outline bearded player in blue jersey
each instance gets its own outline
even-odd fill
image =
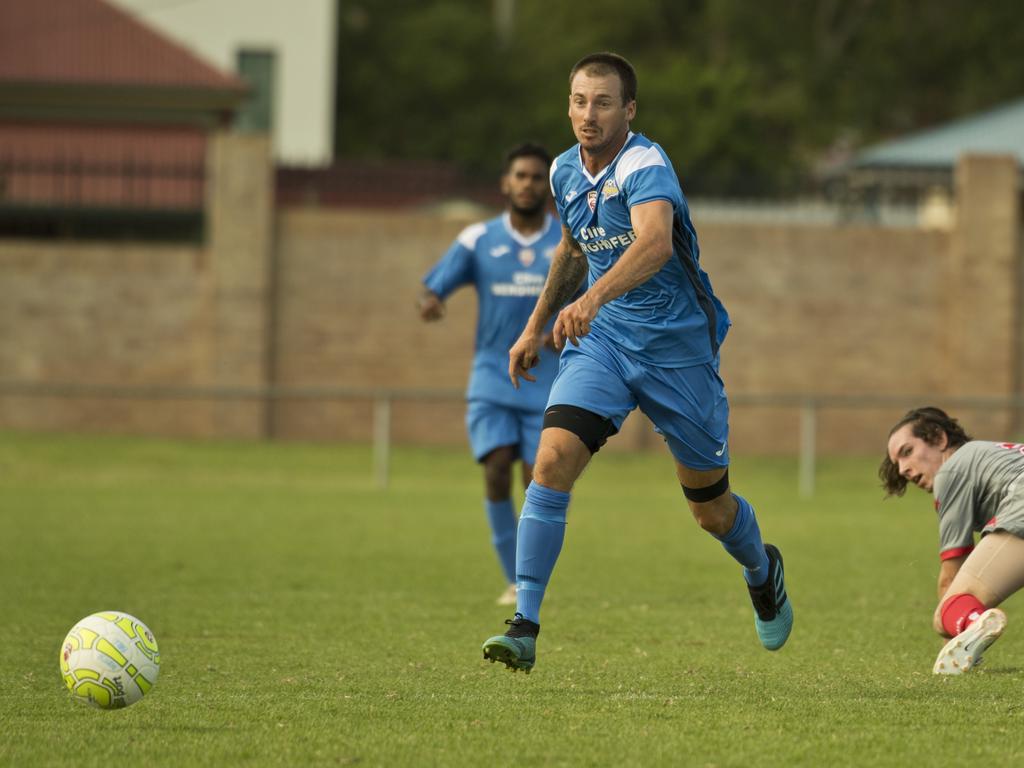
[[[571,489],[589,461],[634,408],[640,407],[663,436],[675,460],[677,476],[694,518],[741,564],[754,609],[755,628],[765,649],[780,649],[790,634],[794,614],[785,590],[782,558],[777,548],[763,543],[752,505],[729,489],[728,402],[718,371],[719,350],[730,324],[725,308],[714,295],[708,277],[700,268],[697,239],[674,168],[660,146],[629,129],[636,112],[636,74],[627,60],[612,53],[597,53],[582,58],[570,72],[569,116],[578,144],[555,159],[551,169],[551,186],[563,234],[542,293],[522,333],[508,353],[511,381],[528,380],[541,352],[544,326],[557,313],[553,331],[558,348],[568,339],[549,397],[538,454],[519,523],[517,559],[517,611],[506,633],[486,640],[483,657],[528,672],[535,664],[542,598],[562,546]],[[586,291],[562,309],[585,278]]]
[[[517,520],[511,497],[513,463],[520,461],[524,487],[530,483],[548,392],[558,368],[558,355],[551,342],[550,324],[537,352],[535,384],[518,390],[507,377],[508,351],[527,322],[543,286],[561,230],[548,212],[550,155],[540,146],[526,143],[511,150],[506,157],[500,186],[509,203],[505,214],[467,227],[427,274],[418,307],[423,321],[435,321],[444,316],[444,301],[456,288],[472,284],[479,298],[475,351],[468,387],[466,424],[474,457],[483,466],[485,481],[485,508],[491,531],[493,544],[508,584],[497,603],[515,605],[515,560]]]

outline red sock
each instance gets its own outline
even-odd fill
[[[950,636],[956,636],[969,626],[986,608],[973,594],[961,593],[949,597],[943,602],[940,613],[943,627]]]

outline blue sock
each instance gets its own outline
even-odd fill
[[[738,507],[733,527],[725,536],[717,537],[728,553],[744,567],[743,574],[748,584],[752,586],[763,584],[767,580],[769,563],[753,508],[743,497],[734,494]]]
[[[516,518],[511,498],[500,501],[485,500],[485,509],[490,525],[492,537],[491,539],[508,584],[515,583],[516,535]]]
[[[539,613],[545,590],[563,544],[566,521],[566,514],[571,494],[544,487],[532,481],[527,490],[519,524],[516,558],[517,610],[524,618],[539,624]]]

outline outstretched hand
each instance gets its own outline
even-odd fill
[[[422,294],[417,302],[417,306],[420,316],[423,321],[434,321],[439,320],[445,316],[445,304],[437,295],[432,292],[427,291]]]
[[[536,377],[529,373],[529,369],[537,365],[539,361],[539,350],[543,343],[543,336],[536,336],[525,330],[509,351],[509,375],[514,387],[518,390],[520,378],[532,382],[536,382]]]

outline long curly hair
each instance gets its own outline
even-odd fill
[[[944,434],[949,447],[957,448],[973,439],[965,431],[958,421],[939,408],[928,406],[910,410],[893,426],[889,433],[890,438],[897,431],[907,424],[913,424],[912,434],[930,445],[939,445]],[[879,479],[888,496],[902,496],[905,492],[908,479],[900,474],[898,465],[886,454],[878,470]]]

